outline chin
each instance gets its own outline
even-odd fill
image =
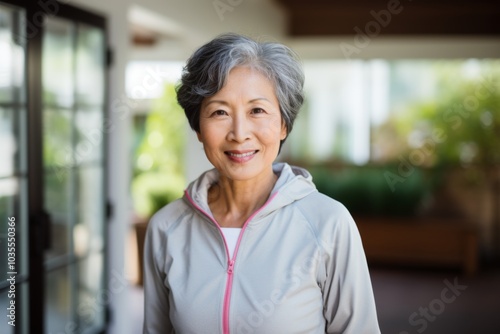
[[[257,168],[253,166],[249,166],[248,164],[242,165],[234,164],[226,167],[219,171],[221,175],[232,180],[239,181],[251,180],[259,175],[266,169],[262,167]]]

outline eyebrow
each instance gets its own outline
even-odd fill
[[[209,106],[208,105],[213,103],[217,103],[225,105],[229,105],[229,103],[223,100],[211,100],[205,104],[205,106]],[[259,98],[255,98],[248,101],[248,103],[251,103],[262,100],[266,101],[270,103],[270,102],[267,98],[263,97],[257,97]]]

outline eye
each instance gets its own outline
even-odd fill
[[[261,108],[253,108],[252,111],[253,114],[260,114],[265,113],[265,110]]]
[[[226,111],[222,110],[217,110],[213,112],[212,115],[213,116],[223,116],[227,114]]]

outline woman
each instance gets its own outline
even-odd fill
[[[322,333],[379,333],[374,300],[367,266],[360,238],[354,222],[343,205],[317,191],[307,170],[280,163],[273,164],[303,102],[303,73],[294,53],[284,45],[273,43],[260,43],[236,34],[227,34],[218,37],[200,48],[187,61],[178,90],[178,99],[209,160],[216,168],[206,172],[188,186],[183,198],[168,205],[155,214],[149,225],[145,246],[145,333],[257,333],[261,334]]]

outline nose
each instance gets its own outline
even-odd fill
[[[249,120],[243,115],[235,115],[232,119],[230,131],[228,133],[228,141],[243,142],[251,138],[251,125]]]

